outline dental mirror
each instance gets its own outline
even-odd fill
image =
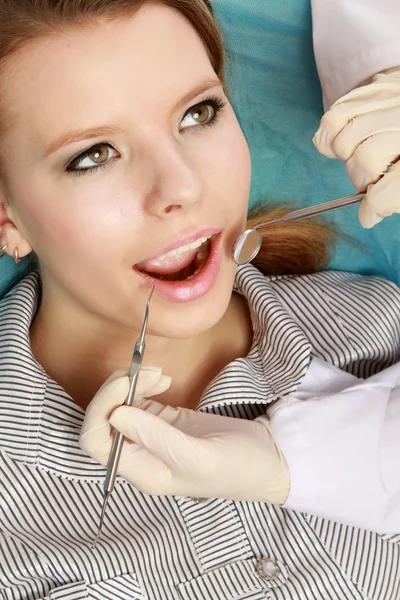
[[[233,249],[233,254],[235,262],[239,265],[246,264],[252,261],[257,256],[262,244],[262,236],[257,229],[249,229],[240,236],[236,242]]]
[[[238,266],[250,263],[257,255],[262,245],[262,236],[259,230],[275,224],[300,220],[314,216],[316,216],[348,206],[352,206],[361,202],[365,196],[365,193],[359,193],[353,195],[291,212],[278,219],[263,223],[253,229],[249,229],[239,236],[232,250],[233,258]]]

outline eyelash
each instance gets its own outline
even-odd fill
[[[71,160],[66,167],[65,171],[67,175],[79,176],[89,174],[94,174],[101,170],[105,169],[110,164],[110,160],[107,161],[102,164],[96,166],[79,169],[74,168],[86,158],[96,147],[103,146],[107,146],[112,148],[115,150],[111,144],[105,142],[101,142],[92,146]],[[182,118],[183,121],[190,113],[195,111],[195,109],[204,105],[209,105],[214,109],[215,113],[213,117],[209,122],[192,127],[198,129],[204,129],[215,125],[219,120],[220,113],[227,103],[217,97],[211,97],[197,103],[185,112]],[[117,160],[115,157],[112,161]]]

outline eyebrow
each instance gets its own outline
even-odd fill
[[[45,151],[44,157],[47,157],[61,148],[67,145],[87,139],[118,134],[119,133],[123,133],[123,129],[119,127],[111,125],[104,125],[106,126],[92,127],[94,128],[76,130],[65,133],[56,139]],[[191,99],[203,94],[212,89],[222,86],[221,80],[213,78],[203,82],[180,99],[173,108],[174,112],[184,105],[188,103]]]
[[[205,81],[200,84],[184,96],[175,104],[174,108],[174,112],[184,105],[190,102],[194,98],[203,94],[212,89],[223,86],[221,82],[218,78],[213,78]]]

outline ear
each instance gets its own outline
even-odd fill
[[[3,248],[7,243],[6,253],[13,257],[15,248],[18,247],[18,253],[21,258],[29,254],[32,250],[31,246],[20,231],[16,224],[15,224],[12,206],[0,186],[0,244]]]

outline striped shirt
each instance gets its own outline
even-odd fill
[[[95,549],[91,548],[98,526],[102,503],[105,469],[83,453],[78,443],[84,413],[35,360],[29,344],[29,330],[40,299],[40,277],[36,271],[23,279],[0,303],[0,595],[5,600],[63,599],[158,600],[400,600],[400,536],[380,535],[269,504],[212,499],[203,501],[185,497],[156,497],[143,494],[119,477],[109,505],[103,533]],[[231,362],[208,387],[196,410],[251,420],[264,413],[269,404],[298,389],[304,378],[312,357],[317,357],[359,377],[367,377],[399,360],[400,316],[400,295],[397,287],[388,281],[332,271],[308,276],[266,278],[250,264],[239,268],[235,288],[248,299],[255,336],[249,356]]]

